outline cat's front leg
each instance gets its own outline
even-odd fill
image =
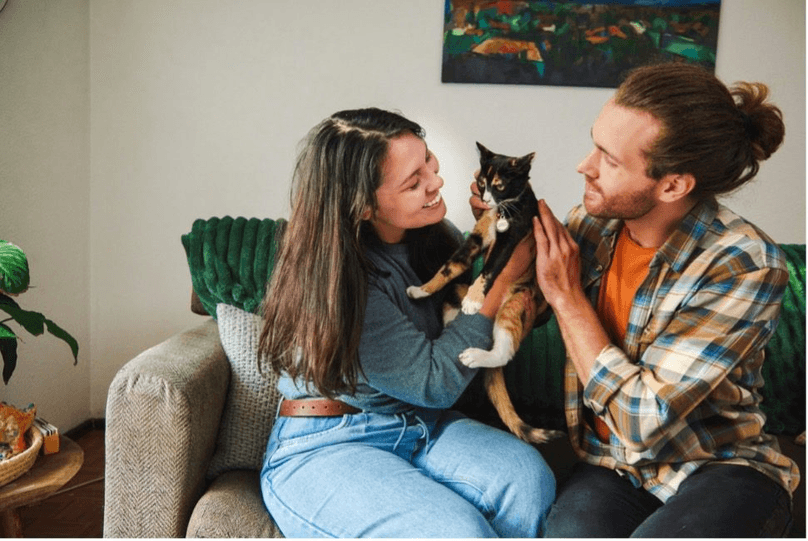
[[[428,281],[420,286],[411,286],[407,287],[406,292],[409,297],[413,299],[419,299],[430,296],[436,292],[442,289],[455,278],[464,272],[468,267],[459,262],[452,259],[441,267],[437,273]],[[458,256],[454,253],[453,258]]]
[[[481,308],[484,300],[486,281],[487,283],[486,276],[484,273],[477,277],[477,278],[469,289],[468,292],[462,301],[462,311],[466,314],[476,314]]]
[[[420,286],[409,286],[406,290],[407,295],[414,300],[429,296],[442,289],[453,280],[468,270],[474,259],[487,245],[484,237],[478,234],[475,229],[464,242],[430,280]]]
[[[417,286],[409,286],[406,290],[408,297],[414,299],[418,299],[426,297],[431,295],[421,287]]]

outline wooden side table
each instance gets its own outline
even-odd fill
[[[82,448],[76,443],[65,436],[60,436],[60,451],[54,454],[39,456],[30,470],[10,483],[0,488],[0,529],[5,537],[22,537],[22,525],[18,511],[20,507],[41,501],[66,484],[80,469],[84,460],[84,453]]]

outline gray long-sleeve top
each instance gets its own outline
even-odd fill
[[[359,351],[360,360],[364,375],[354,395],[343,395],[338,398],[360,409],[382,413],[401,413],[416,407],[444,409],[454,404],[476,373],[476,369],[465,368],[458,360],[459,354],[469,347],[489,349],[492,343],[493,322],[481,314],[467,315],[462,313],[444,329],[441,314],[441,295],[413,301],[406,295],[406,287],[422,284],[410,265],[406,244],[375,246],[369,249],[368,256],[379,272],[372,275],[370,279],[367,304]],[[287,376],[282,376],[277,386],[284,396],[291,399],[317,396],[317,392],[298,381],[297,385]]]

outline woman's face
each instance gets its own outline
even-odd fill
[[[430,152],[422,139],[413,134],[404,134],[390,141],[387,155],[383,163],[381,184],[376,192],[377,206],[369,219],[381,240],[387,243],[396,243],[402,240],[407,230],[418,228],[437,223],[443,219],[446,213],[446,208],[440,192],[444,180],[438,175],[439,165],[437,158]]]

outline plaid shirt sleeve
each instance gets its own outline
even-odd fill
[[[705,204],[697,207],[655,256],[648,275],[635,296],[624,344],[608,346],[600,353],[584,386],[567,376],[567,410],[573,444],[586,460],[621,470],[638,485],[643,485],[665,501],[687,475],[708,461],[721,460],[752,465],[792,489],[795,467],[761,430],[766,419],[759,409],[763,350],[778,322],[781,299],[788,280],[787,268],[777,246],[764,235],[722,206]],[[597,298],[599,278],[608,266],[612,237],[619,229],[614,223],[598,225],[580,212],[571,214],[568,225],[581,246],[582,264],[589,276],[591,301]],[[580,405],[586,405],[606,422],[613,434],[609,444],[601,443],[582,420]]]

